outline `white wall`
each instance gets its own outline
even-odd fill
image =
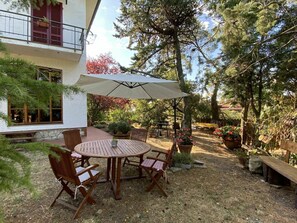
[[[0,120],[0,131],[9,131],[32,130],[46,130],[53,129],[66,128],[87,127],[87,109],[86,94],[79,94],[77,95],[73,95],[70,97],[63,97],[63,124],[46,124],[13,126],[7,127],[7,124],[2,120]],[[63,80],[63,84],[74,84],[78,79],[80,74],[86,73],[86,52],[84,51],[79,62],[72,61],[65,59],[48,58],[32,56],[25,55],[20,52],[18,55],[10,55],[12,56],[22,58],[34,63],[39,66],[54,68],[62,70]],[[66,23],[85,28],[86,20],[86,5],[85,0],[68,0],[67,6],[63,0],[63,23]],[[2,101],[0,104],[0,112],[7,114],[8,105],[6,101]],[[3,5],[2,1],[0,1],[0,8],[5,9],[9,6]],[[46,49],[44,53],[46,54]],[[1,19],[0,22],[1,25]]]
[[[13,126],[7,127],[4,121],[0,122],[0,131],[7,131],[30,130],[36,130],[51,129],[64,128],[87,127],[87,109],[86,94],[78,94],[76,95],[72,95],[69,97],[63,96],[63,124],[56,124],[40,125],[42,124],[35,125],[31,125]],[[28,61],[33,62],[37,65],[47,67],[54,68],[62,70],[63,80],[63,84],[67,84],[71,85],[75,83],[78,79],[80,74],[86,73],[85,60],[85,54],[81,59],[79,63],[74,62],[70,61],[64,61],[53,59],[46,59],[38,57],[23,56],[15,55],[10,55],[16,57],[20,57]],[[7,102],[0,102],[0,111],[7,114]]]
[[[86,29],[86,4],[85,0],[70,0],[66,5],[65,1],[60,1],[63,5],[63,16],[62,20],[63,26],[63,46],[72,48],[74,44],[81,45],[80,39],[82,35],[84,35],[81,28]],[[28,17],[20,15],[14,14],[8,14],[0,11],[0,32],[2,29],[2,35],[8,38],[13,38],[26,41],[29,35],[29,42],[31,39],[31,22],[26,20]],[[0,0],[0,9],[5,10],[9,9],[9,4],[5,4]],[[27,10],[23,10],[18,12],[19,14],[27,15],[31,15],[31,9]],[[9,10],[11,12],[17,12],[16,10]],[[11,16],[11,18],[3,17],[5,16]]]

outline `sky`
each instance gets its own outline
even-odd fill
[[[91,28],[91,32],[96,35],[92,37],[89,33],[89,39],[88,37],[89,44],[87,44],[87,57],[93,58],[105,53],[111,53],[111,56],[119,63],[123,66],[128,67],[131,62],[130,59],[133,55],[133,52],[127,49],[128,43],[128,39],[119,39],[112,36],[116,33],[115,31],[113,23],[120,14],[120,0],[102,0],[101,2],[94,21]]]
[[[94,21],[91,28],[91,32],[95,35],[93,36],[89,35],[88,39],[89,43],[87,46],[87,58],[96,58],[101,54],[110,53],[113,59],[114,59],[121,65],[128,68],[131,62],[130,58],[133,56],[133,51],[127,49],[128,43],[128,38],[120,39],[113,37],[116,32],[113,23],[116,22],[116,18],[120,15],[120,0],[101,0],[101,2]],[[208,16],[208,12],[204,10],[204,15],[200,18],[205,29],[211,29],[216,21],[210,20]],[[198,67],[194,65],[193,68],[193,72],[186,75],[189,80],[195,80],[196,74],[204,71],[202,66],[198,72]]]

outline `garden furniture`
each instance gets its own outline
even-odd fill
[[[99,166],[98,164],[85,167],[75,167],[71,155],[71,151],[61,148],[51,147],[51,151],[55,153],[57,157],[52,154],[49,155],[49,159],[51,167],[56,178],[61,184],[62,188],[52,203],[50,207],[53,207],[56,202],[57,202],[71,209],[75,210],[74,219],[77,218],[83,206],[86,202],[90,204],[94,204],[95,200],[91,196],[91,195],[97,184],[99,178],[102,173],[94,169]],[[76,194],[79,190],[84,197],[77,208],[74,205],[67,203],[63,200],[58,199],[64,190],[68,194],[73,198],[76,198]],[[74,192],[69,186],[69,184],[72,184],[76,187]]]
[[[259,158],[262,160],[263,164],[263,172],[264,180],[268,182],[268,183],[280,185],[286,185],[290,183],[290,181],[295,182],[293,183],[297,184],[297,169],[289,164],[289,160],[291,153],[297,153],[297,143],[292,141],[286,140],[282,140],[280,144],[280,148],[284,150],[286,150],[285,161],[275,158],[271,156],[260,156]],[[296,188],[296,193],[295,206],[297,209],[297,190]]]
[[[86,162],[89,166],[90,165],[89,161],[89,157],[86,157],[79,154],[74,151],[74,147],[79,144],[83,142],[82,141],[79,129],[73,129],[71,130],[67,130],[62,132],[62,133],[64,137],[64,141],[66,148],[73,152],[71,154],[71,155],[75,163],[80,163],[81,167],[82,165],[83,167]]]
[[[154,187],[155,186],[157,186],[164,196],[168,196],[167,194],[158,182],[162,176],[163,176],[168,184],[168,179],[166,175],[166,169],[171,166],[173,153],[176,149],[176,145],[174,142],[172,146],[173,147],[165,152],[153,150],[152,151],[157,153],[158,154],[154,157],[148,157],[141,163],[140,167],[144,169],[150,177],[151,178],[151,182],[149,186],[148,186],[146,190],[147,192],[151,191]],[[161,155],[162,155],[166,156],[162,159]]]
[[[138,176],[125,177],[125,178],[121,177],[122,159],[128,157],[139,156],[141,161],[143,160],[143,155],[150,151],[150,145],[140,141],[134,140],[121,139],[117,139],[117,146],[112,148],[112,139],[104,139],[102,140],[98,140],[94,141],[84,142],[75,146],[74,150],[78,153],[84,156],[102,158],[106,158],[107,160],[106,181],[110,181],[112,185],[112,189],[116,200],[121,199],[120,186],[120,181],[124,179],[133,179],[142,177],[142,170],[140,167]]]
[[[149,132],[145,129],[137,129],[135,128],[131,130],[130,139],[133,140],[137,140],[139,141],[146,142],[148,133]],[[140,163],[140,161],[141,157],[140,156],[134,157],[132,157],[138,160],[128,159],[130,158],[126,157],[123,163],[123,168],[126,165],[130,165],[134,166],[139,167]]]

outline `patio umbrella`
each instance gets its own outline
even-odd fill
[[[129,74],[115,74],[111,75],[107,74],[82,74],[76,84],[78,86],[82,89],[91,94],[107,96],[124,98],[131,99],[171,99],[175,98],[184,97],[188,95],[181,91],[177,82],[169,80],[155,78]]]
[[[76,84],[78,86],[82,89],[91,94],[123,98],[132,99],[172,99],[184,97],[188,95],[180,90],[178,83],[175,81],[162,79],[130,74],[82,74]],[[174,121],[176,124],[176,100],[174,100]],[[176,128],[175,130],[175,137],[176,135]]]

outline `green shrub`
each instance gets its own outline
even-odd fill
[[[120,132],[124,134],[128,133],[131,129],[131,127],[128,122],[124,121],[121,121],[117,123],[117,132]]]
[[[190,154],[186,153],[175,153],[174,157],[173,155],[173,160],[174,164],[191,164],[193,163],[193,159]]]
[[[114,122],[112,124],[111,122],[108,126],[108,131],[113,133],[114,134],[118,133],[117,132],[117,130],[118,124]]]

